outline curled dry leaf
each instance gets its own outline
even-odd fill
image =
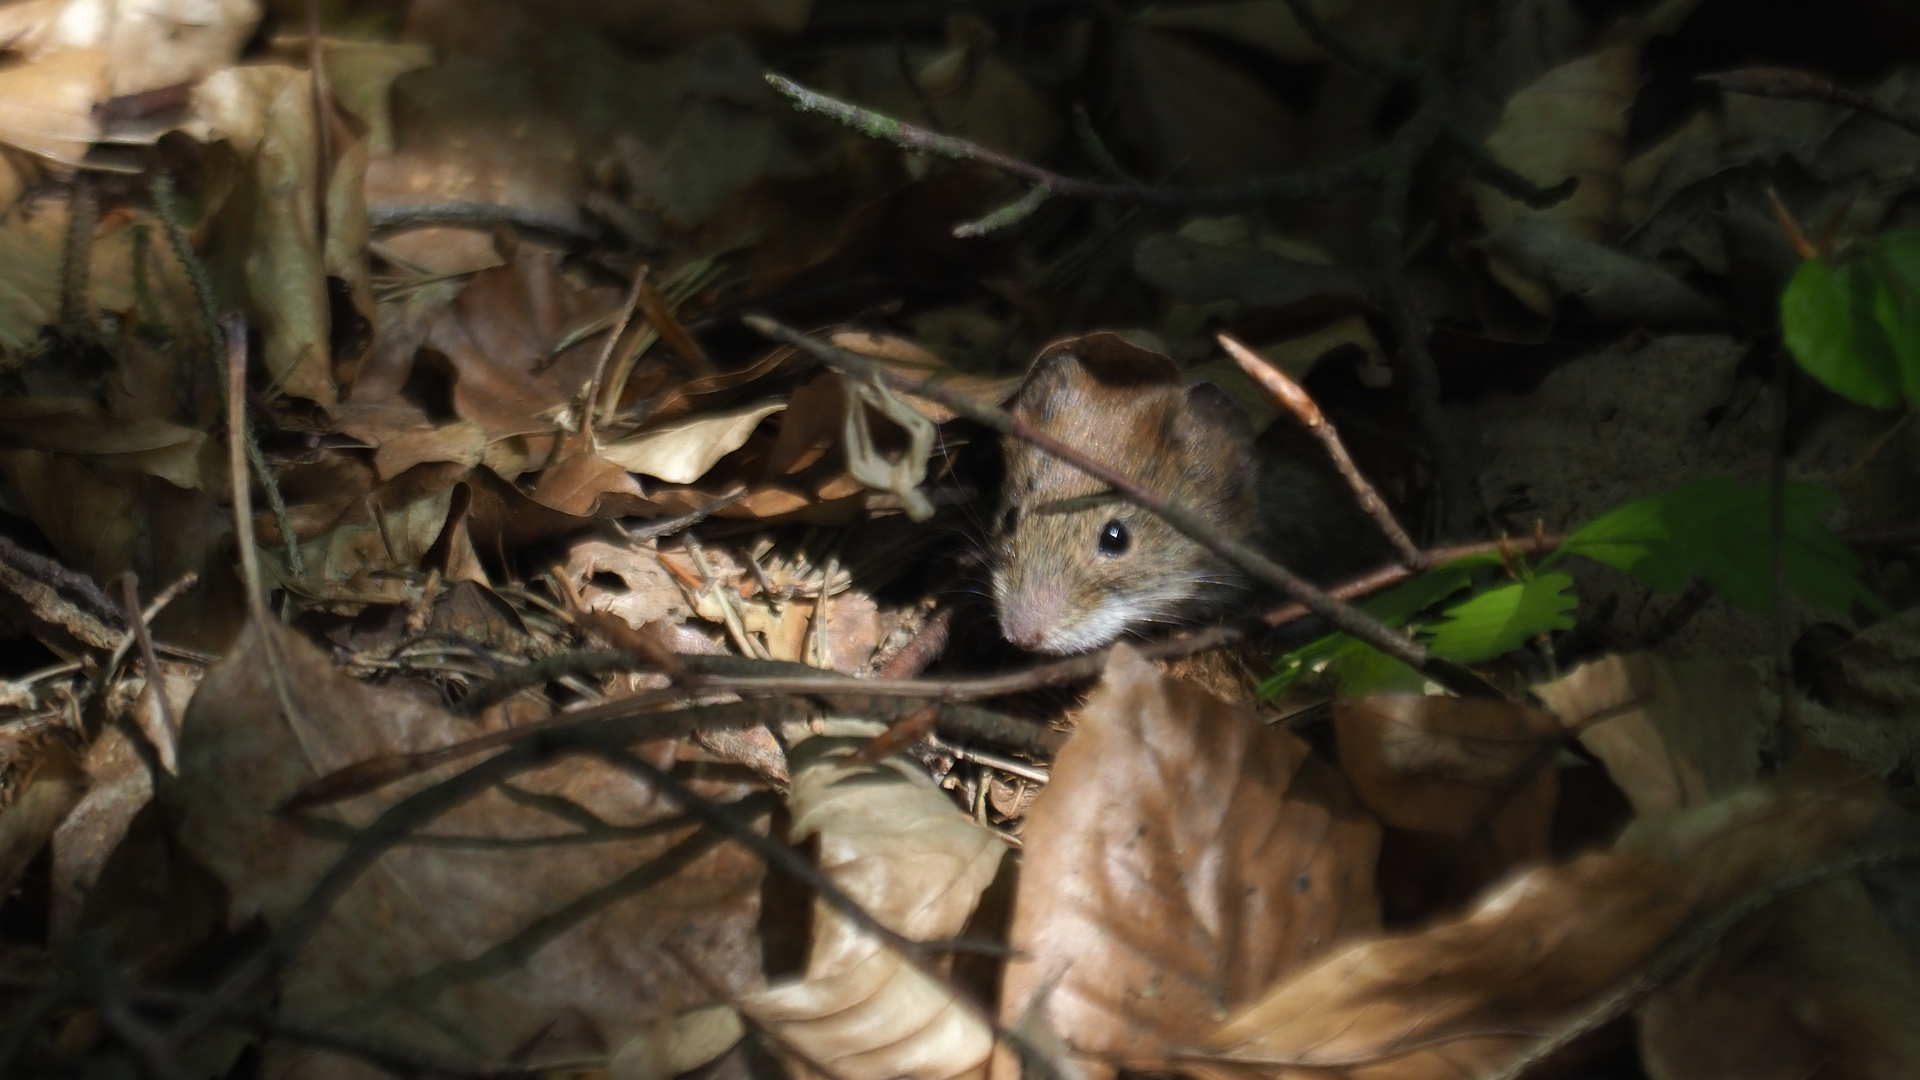
[[[1721,798],[1751,782],[1759,768],[1760,700],[1758,675],[1746,665],[1720,661],[1673,662],[1648,654],[1608,657],[1583,665],[1556,681],[1535,687],[1535,692],[1604,764],[1615,784],[1626,794],[1640,818],[1651,819]]]
[[[88,400],[68,398],[13,397],[0,400],[0,437],[17,445],[147,473],[180,487],[219,491],[225,488],[224,470],[205,432],[160,420],[114,418]]]
[[[651,428],[643,432],[602,446],[601,455],[627,470],[677,484],[689,484],[702,478],[719,460],[745,444],[763,419],[788,407],[783,400],[762,401],[706,413]]]
[[[1169,680],[1129,647],[1120,646],[1079,718],[1078,730],[1057,756],[1049,784],[1030,809],[1010,943],[1019,955],[1009,963],[1002,994],[1002,1019],[1012,1023],[1046,994],[1045,1006],[1059,1034],[1077,1054],[1124,1061],[1158,1061],[1198,1043],[1215,1019],[1252,1001],[1276,980],[1353,934],[1376,929],[1380,918],[1372,880],[1380,828],[1360,811],[1339,775],[1311,756],[1305,743],[1192,686]]]
[[[1428,836],[1408,837],[1398,860],[1391,842],[1381,867],[1381,889],[1389,913],[1432,910],[1434,905],[1462,899],[1519,865],[1536,862],[1548,856],[1560,786],[1555,760],[1564,732],[1554,716],[1501,700],[1385,694],[1334,703],[1334,727],[1339,764],[1364,805],[1390,827]],[[1442,874],[1432,873],[1436,857],[1448,866]]]
[[[20,876],[82,797],[84,782],[82,772],[71,751],[64,745],[54,741],[41,748],[37,762],[19,772],[13,799],[0,811],[0,894],[11,893]]]
[[[343,894],[281,978],[281,1001],[288,1017],[322,1021],[464,1056],[500,1059],[569,1009],[585,1015],[608,1045],[620,1045],[655,1021],[757,986],[759,963],[754,933],[762,868],[758,860],[690,825],[650,836],[611,830],[596,843],[538,841],[579,834],[588,815],[618,831],[673,818],[677,810],[642,781],[595,760],[572,759],[519,776],[464,803],[421,831],[474,842],[399,846],[388,851]],[[483,732],[402,686],[373,687],[348,679],[302,636],[277,624],[249,630],[229,656],[209,671],[186,716],[180,748],[180,776],[159,789],[181,842],[225,883],[235,922],[258,914],[277,927],[340,855],[339,831],[362,828],[397,800],[466,767],[459,764],[320,810],[317,831],[273,813],[273,808],[320,776],[372,758],[431,750]],[[346,1075],[347,1064],[315,1052],[282,1047],[268,1053],[268,1069],[278,1075]],[[701,793],[724,802],[740,796],[739,785],[702,782]],[[542,927],[535,921],[570,906],[578,921]],[[642,747],[657,763],[671,756],[671,747]],[[655,859],[675,868],[646,883]],[[275,680],[283,679],[294,708],[285,708]],[[516,963],[497,949],[527,949]]]
[[[1424,931],[1356,944],[1283,982],[1205,1036],[1213,1060],[1256,1066],[1265,1075],[1440,1080],[1492,1072],[1518,1056],[1534,1038],[1552,1034],[1586,1002],[1636,970],[1694,918],[1711,913],[1780,877],[1827,861],[1872,826],[1887,804],[1877,787],[1859,785],[1820,791],[1780,786],[1748,789],[1727,799],[1642,826],[1615,850],[1584,856],[1565,865],[1528,871],[1494,892],[1463,918]]]
[[[1522,217],[1475,244],[1493,255],[1493,265],[1503,266],[1551,287],[1556,295],[1574,298],[1599,320],[1660,325],[1699,325],[1723,322],[1726,312],[1719,303],[1698,292],[1660,266],[1582,236],[1547,218]]]
[[[821,871],[884,925],[912,940],[935,940],[959,934],[1007,850],[997,835],[969,820],[918,766],[899,757],[869,766],[847,762],[864,740],[814,737],[792,751],[791,839],[819,838]],[[783,1041],[843,1080],[982,1076],[994,1039],[984,1019],[955,1000],[953,989],[932,980],[825,903],[816,906],[815,933],[804,978],[740,998],[739,1008]]]

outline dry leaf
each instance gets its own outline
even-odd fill
[[[912,940],[934,940],[958,935],[998,868],[1006,847],[996,835],[964,816],[917,765],[899,757],[874,765],[851,765],[845,760],[864,740],[814,737],[797,745],[789,756],[793,772],[791,837],[796,841],[818,835],[820,870],[884,925]],[[852,1080],[981,1076],[994,1040],[985,1020],[957,1003],[950,989],[930,979],[826,903],[816,905],[815,933],[804,978],[739,998],[740,1009],[834,1076]]]
[[[1211,1023],[1349,935],[1378,928],[1372,876],[1380,829],[1358,810],[1339,776],[1310,756],[1305,743],[1188,684],[1171,682],[1124,644],[1115,649],[1105,677],[1079,716],[1078,730],[1056,757],[1051,780],[1030,809],[1022,836],[1025,847],[1010,943],[1020,953],[1008,966],[1002,993],[1002,1022],[1017,1020],[1044,989],[1053,1025],[1076,1053],[1116,1060],[1157,1060],[1196,1043]]]
[[[700,479],[723,457],[746,444],[761,420],[788,407],[786,401],[769,400],[712,412],[650,428],[644,432],[603,445],[601,455],[630,471],[678,484],[688,484]]]
[[[158,420],[123,420],[112,417],[89,401],[66,398],[11,397],[0,400],[0,437],[25,447],[85,459],[97,464],[141,471],[183,488],[219,491],[226,487],[223,462],[218,460],[219,448],[210,446],[205,432]]]
[[[1604,321],[1695,326],[1723,323],[1727,314],[1719,302],[1698,292],[1660,266],[1579,235],[1548,218],[1528,216],[1515,221],[1474,244],[1492,255],[1491,266],[1505,267],[1524,276],[1528,282],[1544,283],[1556,295],[1577,299],[1595,317]]]
[[[107,58],[99,48],[73,48],[54,53],[37,62],[13,64],[0,69],[0,140],[64,165],[79,165],[99,133],[93,106],[106,98]]]
[[[694,835],[689,827],[649,838],[613,837],[591,844],[408,846],[392,848],[344,893],[282,978],[281,1002],[287,1016],[340,1025],[448,1053],[498,1059],[525,1043],[562,1012],[577,1011],[613,1046],[639,1033],[654,1021],[755,987],[760,963],[753,933],[762,871],[760,861],[733,845],[689,849],[677,871],[637,892],[619,883]],[[424,696],[400,686],[373,687],[347,678],[303,637],[277,624],[245,634],[239,646],[209,672],[185,718],[179,776],[160,791],[183,844],[227,886],[234,921],[258,914],[278,926],[340,855],[341,846],[271,812],[274,807],[319,776],[369,758],[432,749],[479,734],[472,721],[451,717]],[[576,833],[581,817],[548,809],[568,803],[612,825],[635,826],[673,816],[678,810],[634,776],[594,760],[572,759],[513,778],[424,827],[441,835],[524,839]],[[513,940],[537,920],[577,902],[586,906],[527,960],[489,978],[459,966]],[[399,798],[447,775],[445,770],[317,812],[337,826],[362,827]],[[268,1052],[270,1070],[329,1068],[324,1053],[282,1047]],[[724,801],[740,796],[740,786],[701,782],[702,794]],[[273,684],[284,677],[296,711],[286,711]],[[642,747],[657,763],[672,748]]]
[[[1490,894],[1463,918],[1424,931],[1352,945],[1280,984],[1207,1036],[1216,1060],[1255,1065],[1267,1076],[1443,1080],[1495,1071],[1524,1051],[1532,1039],[1551,1034],[1587,1001],[1643,965],[1652,953],[1696,917],[1714,911],[1784,875],[1819,864],[1859,837],[1880,817],[1887,803],[1872,786],[1856,784],[1839,790],[1815,791],[1778,786],[1747,790],[1720,802],[1640,826],[1616,850],[1585,856],[1563,866],[1527,871]]]
[[[17,788],[10,802],[0,812],[0,895],[11,894],[22,873],[83,796],[83,776],[70,750],[56,741],[41,748],[37,762],[15,774]]]
[[[1638,1011],[1643,1059],[1653,1080],[1797,1080],[1812,1076],[1842,1080],[1863,1080],[1920,1074],[1920,977],[1902,941],[1887,929],[1861,881],[1851,878],[1823,883],[1787,897],[1731,934],[1715,955],[1660,992]]]
[[[1670,662],[1654,655],[1611,656],[1583,665],[1554,682],[1534,687],[1534,691],[1605,765],[1613,781],[1629,797],[1639,818],[1650,819],[1717,800],[1750,783],[1758,772],[1761,714],[1758,677],[1749,666],[1723,661]]]

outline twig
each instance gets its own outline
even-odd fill
[[[483,684],[468,694],[452,708],[456,714],[473,715],[528,688],[541,685],[565,675],[599,675],[648,668],[646,662],[623,650],[580,650],[560,653],[507,670],[491,681]]]
[[[373,231],[394,231],[424,226],[443,225],[488,227],[500,225],[547,234],[571,241],[589,241],[597,238],[598,232],[585,227],[576,216],[542,212],[534,208],[474,202],[445,202],[414,204],[389,204],[368,207],[368,224]]]
[[[228,427],[228,459],[235,530],[249,612],[263,634],[267,633],[268,614],[264,582],[255,538],[246,446],[248,441],[245,395],[247,352],[244,324],[237,315],[230,317],[225,328],[226,346],[226,396]]]
[[[88,575],[69,568],[57,560],[27,550],[8,537],[0,534],[0,560],[24,574],[27,578],[55,588],[71,592],[76,599],[85,602],[74,606],[85,608],[85,613],[115,629],[120,627],[123,614],[118,604]]]
[[[721,510],[736,504],[746,498],[750,491],[747,486],[741,485],[706,507],[670,518],[650,520],[643,524],[630,527],[621,526],[630,540],[640,542],[673,534],[695,525]]]
[[[1732,930],[1785,895],[1820,882],[1878,867],[1920,860],[1920,848],[1904,847],[1860,853],[1779,879],[1749,894],[1666,947],[1634,977],[1566,1024],[1560,1031],[1536,1044],[1511,1064],[1490,1076],[1486,1080],[1519,1080],[1539,1065],[1579,1039],[1625,1015],[1692,964],[1705,956]]]
[[[1891,108],[1869,97],[1808,72],[1776,67],[1755,67],[1719,73],[1699,75],[1697,81],[1718,87],[1729,92],[1769,98],[1806,101],[1838,105],[1860,112],[1913,133],[1920,134],[1920,118]]]
[[[584,403],[580,420],[581,430],[590,452],[593,446],[593,420],[596,400],[606,367],[633,314],[640,303],[651,267],[643,263],[637,268],[627,297],[597,359],[592,374],[581,395]]]
[[[1035,186],[1017,201],[999,208],[980,218],[954,226],[950,232],[955,238],[964,239],[980,238],[1027,220],[1052,196],[1053,189],[1044,184]]]
[[[953,616],[953,607],[943,605],[927,621],[915,635],[875,673],[879,679],[900,679],[918,675],[944,652],[949,638]]]
[[[1431,655],[1425,647],[1354,607],[1336,599],[1243,542],[1222,535],[1216,527],[1184,506],[1178,506],[1103,462],[1095,460],[1000,409],[979,403],[946,387],[936,379],[917,380],[896,374],[869,358],[824,343],[765,316],[749,315],[743,321],[763,335],[801,348],[832,367],[866,379],[883,382],[901,392],[933,400],[1000,433],[1019,438],[1114,488],[1135,504],[1159,516],[1184,535],[1268,585],[1273,586],[1338,627],[1462,694],[1481,697],[1504,695],[1464,667]]]
[[[1122,181],[1094,181],[1069,177],[955,136],[945,135],[812,91],[779,74],[767,73],[766,82],[802,110],[830,117],[866,136],[918,153],[979,164],[1025,179],[1068,197],[1169,207],[1220,207],[1249,206],[1267,202],[1326,197],[1359,183],[1377,179],[1379,165],[1370,154],[1322,169],[1230,184],[1202,186],[1168,186]]]
[[[122,589],[131,630],[138,643],[147,674],[146,691],[152,698],[158,719],[158,731],[143,723],[142,730],[153,745],[161,765],[170,774],[177,773],[177,742],[180,728],[173,715],[167,693],[165,672],[161,666],[139,601],[137,577],[130,569],[122,576]]]
[[[1414,569],[1424,569],[1423,554],[1399,524],[1376,490],[1354,463],[1333,425],[1328,421],[1310,395],[1292,379],[1251,349],[1224,332],[1216,337],[1244,372],[1252,378],[1278,403],[1290,411],[1323,445],[1336,468],[1352,489],[1361,507],[1380,529],[1405,565]]]

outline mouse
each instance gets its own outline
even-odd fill
[[[1008,406],[1012,415],[1198,513],[1227,535],[1249,544],[1310,581],[1323,585],[1377,567],[1391,559],[1391,551],[1312,436],[1283,416],[1259,436],[1246,412],[1220,386],[1191,382],[1174,360],[1104,331],[1057,344],[1041,352]],[[1004,479],[987,546],[990,591],[1003,638],[1027,652],[1066,655],[1102,648],[1126,636],[1145,637],[1162,628],[1197,625],[1275,599],[1242,571],[1096,480],[1013,435],[1003,437]]]

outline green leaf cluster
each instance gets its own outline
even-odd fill
[[[1773,606],[1772,492],[1766,484],[1742,484],[1724,477],[1701,481],[1619,507],[1572,534],[1545,566],[1569,556],[1582,556],[1627,571],[1656,591],[1677,592],[1696,574],[1733,603],[1764,612]],[[1789,482],[1784,489],[1785,578],[1790,590],[1815,606],[1844,615],[1857,603],[1879,611],[1879,600],[1861,583],[1859,561],[1822,520],[1838,499],[1834,492],[1810,483]]]
[[[1435,655],[1461,663],[1483,662],[1515,649],[1543,633],[1571,628],[1577,603],[1570,575],[1551,568],[1568,557],[1583,557],[1627,571],[1656,591],[1678,591],[1696,574],[1733,603],[1769,611],[1773,601],[1772,491],[1768,486],[1715,477],[1619,507],[1576,531],[1540,567],[1511,566],[1506,579],[1472,591],[1475,572],[1503,565],[1496,555],[1472,556],[1420,574],[1359,604],[1363,610],[1395,628],[1410,625]],[[1858,560],[1822,521],[1838,497],[1817,485],[1790,482],[1784,489],[1785,578],[1790,590],[1816,606],[1843,613],[1858,604],[1880,613],[1886,608],[1860,581]],[[1346,696],[1387,691],[1419,691],[1425,680],[1411,668],[1345,633],[1333,633],[1281,656],[1260,691],[1262,698],[1276,697],[1310,671],[1335,680]]]
[[[1785,344],[1804,369],[1834,392],[1860,404],[1889,410],[1920,400],[1920,233],[1899,231],[1853,245],[1844,261],[1831,265],[1817,258],[1805,261],[1790,281],[1781,300],[1782,326]]]

